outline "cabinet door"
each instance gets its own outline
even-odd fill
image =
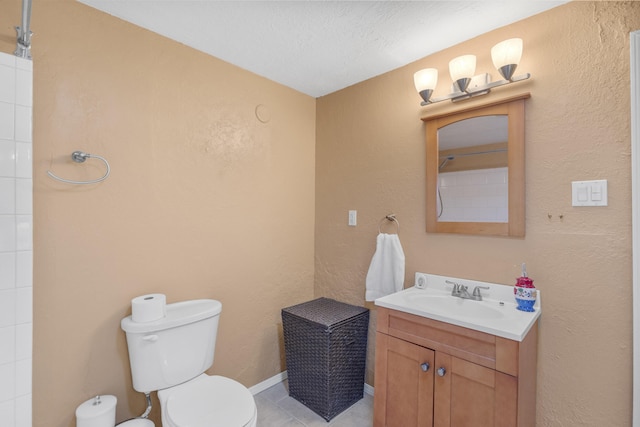
[[[434,351],[425,348],[381,333],[376,333],[376,357],[374,407],[374,427],[431,427],[433,423],[433,411]]]
[[[498,427],[516,426],[517,386],[517,379],[509,375],[460,359],[437,351],[435,359],[434,410],[434,427]]]

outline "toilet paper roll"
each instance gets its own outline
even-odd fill
[[[132,308],[132,320],[135,322],[149,322],[161,319],[166,316],[166,296],[163,294],[149,294],[134,298],[131,302]]]
[[[79,406],[76,410],[77,427],[115,427],[117,397],[110,395],[105,395],[103,396],[97,396],[94,398],[88,400]]]

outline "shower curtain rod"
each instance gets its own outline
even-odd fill
[[[23,0],[22,9],[22,26],[15,27],[17,34],[17,46],[14,55],[23,58],[31,60],[32,59],[30,51],[31,45],[31,37],[32,33],[30,30],[31,6],[32,0]]]
[[[467,153],[463,153],[444,155],[440,155],[439,158],[452,158],[451,161],[454,158],[459,157],[476,155],[489,154],[496,153],[505,152],[509,151],[505,148],[500,149],[491,150],[474,152]]]

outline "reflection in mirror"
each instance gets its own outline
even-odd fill
[[[422,119],[426,123],[427,155],[427,232],[509,236],[521,238],[525,234],[524,185],[524,102],[530,95],[526,93],[486,104],[473,106],[462,110],[429,116]]]
[[[488,115],[461,120],[438,129],[438,186],[437,191],[438,221],[455,222],[508,222],[508,115]]]

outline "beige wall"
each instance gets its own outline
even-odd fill
[[[632,315],[631,294],[631,238],[629,32],[640,29],[640,3],[574,2],[462,43],[402,68],[317,100],[316,180],[316,296],[331,296],[361,305],[364,297],[364,278],[374,250],[379,221],[388,213],[395,213],[401,225],[400,236],[406,255],[406,285],[412,285],[415,271],[510,284],[514,283],[523,261],[542,294],[543,312],[540,325],[537,422],[538,426],[629,426],[631,422]],[[425,234],[425,143],[422,116],[451,109],[451,103],[421,108],[411,80],[414,72],[427,66],[439,68],[441,78],[435,95],[446,93],[450,82],[446,65],[451,58],[466,53],[478,54],[478,71],[491,71],[490,48],[501,40],[517,36],[524,37],[524,55],[519,71],[532,73],[532,80],[495,90],[488,99],[526,92],[532,93],[526,104],[526,237],[521,239]],[[571,205],[571,180],[608,179],[609,207],[574,209]],[[355,228],[347,226],[347,210],[357,208],[359,224]],[[373,382],[373,341],[370,342],[367,382]],[[487,102],[481,99],[463,104]]]
[[[115,394],[118,398],[118,422],[144,411],[144,396],[132,390],[124,333],[119,328],[120,319],[128,314],[132,297],[153,292],[166,293],[169,302],[197,298],[215,298],[223,302],[215,362],[210,373],[225,374],[250,387],[285,370],[281,345],[280,308],[313,298],[315,99],[299,93],[73,1],[36,1],[33,5],[34,106],[34,316],[33,425],[39,427],[75,427],[74,408],[96,394]],[[57,183],[46,176],[47,169],[70,179],[86,179],[102,176],[103,168],[97,160],[78,165],[68,160],[71,152],[78,149],[104,156],[111,163],[112,175],[102,184],[82,187]],[[20,0],[0,0],[0,51],[12,53],[15,46],[14,26],[19,23]],[[271,119],[266,124],[258,120],[254,110],[262,103]],[[160,426],[157,405],[152,417]]]

